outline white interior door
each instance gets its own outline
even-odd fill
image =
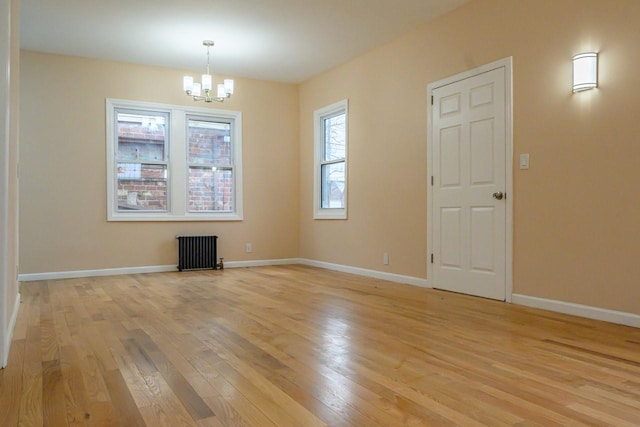
[[[506,196],[506,182],[507,148],[505,68],[501,67],[437,87],[432,90],[433,99],[432,116],[432,177],[433,253],[434,287],[441,289],[501,300],[506,298]]]

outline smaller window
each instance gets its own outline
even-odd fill
[[[314,219],[346,219],[347,203],[347,131],[348,127],[347,112],[348,100],[344,100],[315,111],[314,116],[314,134],[315,144]]]

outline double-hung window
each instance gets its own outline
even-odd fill
[[[242,220],[241,125],[241,112],[184,107],[151,103],[107,99],[107,193],[108,219],[114,221]]]
[[[233,195],[233,154],[231,148],[231,121],[223,119],[203,116],[187,116],[188,154],[188,185],[189,195],[188,206],[189,212],[232,212],[234,204]]]
[[[315,111],[314,116],[315,157],[314,202],[314,219],[346,219],[347,215],[347,132],[348,128],[347,111],[347,99]]]
[[[150,111],[122,108],[115,108],[114,113],[116,120],[117,141],[115,145],[115,181],[117,196],[117,211],[122,212],[132,211],[165,212],[171,210],[168,201],[168,187],[169,113],[160,111]]]

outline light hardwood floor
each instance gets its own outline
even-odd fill
[[[640,330],[481,299],[301,266],[280,266],[244,269],[102,277],[26,283],[22,285],[22,301],[7,369],[0,370],[0,426],[267,426],[406,426],[593,425],[640,426]]]

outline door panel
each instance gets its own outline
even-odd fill
[[[456,126],[451,128],[445,129],[441,132],[440,144],[440,169],[442,170],[441,179],[441,185],[444,187],[459,187],[461,183],[460,146],[460,127]]]
[[[493,127],[494,123],[493,119],[489,119],[470,123],[470,157],[471,177],[470,181],[473,186],[493,183],[495,175],[494,152],[493,142],[495,141]]]
[[[432,111],[433,129],[433,167],[434,183],[433,187],[434,241],[434,286],[438,288],[496,299],[504,300],[506,293],[506,202],[493,197],[494,193],[505,192],[506,178],[506,119],[505,68],[499,68],[434,89],[432,93],[434,98]]]
[[[471,207],[471,225],[470,248],[471,259],[470,260],[470,270],[478,272],[495,272],[495,266],[494,251],[487,250],[487,246],[492,247],[494,238],[495,210],[493,207]]]
[[[443,208],[441,211],[441,219],[442,223],[441,232],[441,265],[445,268],[460,270],[462,266],[461,236],[462,220],[461,209],[453,207],[451,208]]]

